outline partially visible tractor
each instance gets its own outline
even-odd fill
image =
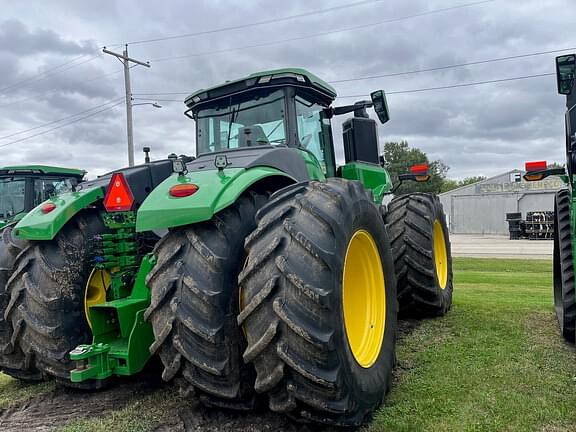
[[[26,166],[7,166],[0,169],[0,311],[4,311],[9,301],[9,296],[6,290],[6,285],[12,274],[16,257],[25,246],[25,242],[15,239],[12,234],[13,226],[36,206],[59,193],[73,190],[83,179],[86,173],[82,170],[41,165],[28,165]],[[37,377],[37,373],[31,374],[22,373],[19,367],[19,357],[0,355],[0,367],[4,372],[24,379]],[[11,331],[8,324],[0,314],[0,351],[9,350]]]
[[[575,184],[574,175],[576,171],[576,91],[575,87],[576,65],[576,55],[572,54],[556,57],[556,72],[558,93],[566,96],[565,133],[566,163],[564,168],[548,167],[546,161],[527,162],[524,179],[528,181],[539,181],[551,175],[559,176],[567,186],[556,193],[554,204],[554,235],[553,258],[553,272],[554,304],[562,335],[570,343],[576,343],[576,292],[574,276],[575,214]]]
[[[45,356],[36,366],[47,372],[55,364],[67,362],[62,351],[76,340],[73,327],[58,324],[67,319],[54,307],[39,311],[35,303],[63,304],[60,295],[71,293],[65,304],[77,324],[82,310],[93,335],[92,344],[81,344],[69,354],[77,367],[69,373],[72,383],[105,382],[109,377],[137,374],[155,353],[162,360],[164,380],[176,380],[184,390],[193,390],[205,404],[237,409],[252,409],[259,399],[267,401],[270,408],[297,419],[344,426],[361,425],[383,401],[390,384],[395,355],[398,305],[417,316],[443,315],[449,309],[453,293],[450,247],[444,214],[437,196],[418,193],[394,198],[386,209],[381,199],[393,190],[389,175],[380,163],[376,120],[370,119],[366,109],[373,107],[382,124],[389,119],[384,91],[372,92],[371,99],[333,108],[337,92],[320,78],[300,68],[261,72],[189,95],[186,114],[196,122],[196,160],[173,156],[170,162],[171,175],[159,184],[147,185],[147,195],[140,195],[143,185],[131,179],[128,172],[115,173],[108,182],[48,201],[54,208],[48,213],[33,211],[16,226],[17,236],[31,243],[30,255],[19,255],[20,277],[12,285],[14,304],[5,314],[17,329],[21,318],[27,322],[18,341],[38,358],[53,347],[60,355]],[[343,125],[345,164],[337,166],[331,126],[333,116],[354,113]],[[47,252],[59,258],[59,266],[68,277],[56,277],[32,260],[38,256],[48,257]],[[150,254],[137,240],[153,232],[163,235]],[[402,179],[427,180],[427,167],[416,167]],[[49,331],[25,330],[40,320]],[[80,270],[69,278],[71,268]]]
[[[106,255],[108,244],[118,237],[132,257],[126,261],[118,258],[117,267],[123,269],[140,254],[149,253],[158,237],[150,232],[141,235],[125,234],[121,230],[111,233],[119,222],[124,223],[123,215],[108,216],[103,210],[104,190],[116,172],[122,172],[124,181],[132,185],[132,198],[135,205],[139,205],[153,188],[172,173],[171,162],[166,159],[112,172],[90,181],[79,182],[84,175],[84,171],[60,170],[60,177],[56,176],[55,171],[45,170],[41,176],[38,167],[22,168],[16,176],[11,167],[5,170],[13,180],[21,181],[24,195],[16,196],[10,201],[9,212],[24,210],[25,215],[18,212],[15,219],[39,221],[25,236],[20,236],[18,226],[13,223],[4,228],[0,253],[1,270],[0,284],[0,371],[17,378],[33,382],[53,377],[62,383],[84,388],[99,387],[103,383],[95,382],[78,385],[70,383],[69,376],[74,364],[68,354],[76,345],[92,341],[92,334],[84,312],[85,305],[91,304],[94,289],[86,283],[100,252]]]
[[[9,166],[0,168],[0,228],[18,221],[28,212],[47,199],[59,193],[72,190],[84,177],[86,172],[82,170],[40,165],[30,165],[28,166]]]

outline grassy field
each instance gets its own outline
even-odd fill
[[[535,261],[480,259],[454,259],[455,289],[453,309],[446,317],[423,322],[402,338],[398,345],[399,368],[396,372],[396,381],[385,406],[377,414],[371,426],[365,428],[365,432],[404,431],[541,431],[552,432],[576,430],[576,352],[561,341],[552,308],[551,281],[551,261]],[[77,418],[62,425],[64,431],[107,431],[119,426],[121,430],[150,430],[183,403],[172,389],[165,387],[138,398],[132,398],[120,409],[105,409],[97,418]],[[26,386],[0,375],[0,410],[22,404],[27,399],[52,391],[52,384],[44,384],[39,387]],[[262,430],[286,430],[278,427],[266,427],[267,419],[261,418],[259,423],[256,413],[256,424],[262,424]],[[197,426],[197,430],[219,430]]]
[[[398,347],[399,369],[397,373],[397,382],[389,396],[387,405],[379,411],[369,431],[576,431],[576,355],[573,349],[564,344],[559,335],[552,307],[551,278],[551,261],[496,260],[492,259],[454,259],[455,285],[453,309],[446,317],[425,322],[402,340]]]

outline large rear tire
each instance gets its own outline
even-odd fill
[[[4,318],[4,316],[10,297],[10,293],[8,289],[8,282],[14,273],[15,268],[14,265],[17,257],[28,244],[24,241],[17,239],[13,236],[13,229],[14,225],[9,225],[2,229],[0,241],[0,370],[6,374],[18,379],[25,381],[39,381],[43,378],[42,373],[35,369],[18,346],[13,346],[13,334],[12,323]],[[14,277],[19,278],[21,269],[19,268]]]
[[[256,226],[255,213],[266,201],[268,195],[246,192],[232,205],[218,213],[209,221],[174,229],[157,244],[155,251],[157,263],[146,279],[152,294],[151,304],[144,317],[152,323],[156,339],[150,351],[158,353],[164,366],[163,378],[168,381],[174,378],[179,381],[183,390],[193,389],[205,404],[241,410],[253,408],[255,400],[253,388],[254,373],[252,368],[243,364],[242,355],[245,343],[236,319],[238,312],[238,291],[237,276],[244,263],[244,239]]]
[[[554,236],[553,269],[554,300],[556,313],[559,323],[562,336],[571,343],[575,343],[576,309],[576,292],[573,263],[572,246],[572,241],[570,221],[570,193],[566,188],[557,192],[555,198],[555,219]]]
[[[392,244],[398,288],[398,300],[401,314],[418,317],[433,316],[443,316],[450,308],[452,303],[453,287],[452,262],[449,235],[442,206],[436,195],[420,193],[399,196],[392,200],[388,206],[386,221]]]
[[[248,344],[243,360],[254,365],[257,375],[255,391],[269,395],[269,408],[297,419],[342,426],[354,426],[363,423],[382,402],[391,382],[397,326],[397,308],[394,269],[388,236],[378,208],[360,183],[330,178],[326,183],[312,182],[290,186],[274,194],[269,202],[258,214],[258,227],[246,241],[247,263],[239,278],[241,290],[241,312],[238,319],[246,335]]]
[[[75,364],[69,359],[69,352],[80,344],[91,343],[92,337],[84,312],[84,297],[86,282],[92,268],[90,246],[95,235],[103,232],[105,228],[97,214],[90,212],[84,212],[77,215],[63,227],[52,241],[44,241],[30,242],[28,247],[18,255],[15,265],[16,271],[7,284],[11,297],[5,311],[5,319],[11,323],[14,330],[13,337],[13,349],[21,349],[30,365],[45,375],[51,376],[64,385],[82,388],[98,388],[102,384],[98,381],[88,381],[84,383],[75,384],[70,381],[69,375]]]

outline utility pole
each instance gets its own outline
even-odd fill
[[[128,45],[125,45],[125,48],[122,54],[117,53],[107,50],[104,46],[103,52],[119,59],[123,64],[124,70],[125,88],[127,123],[128,156],[128,162],[130,167],[134,166],[134,154],[133,133],[132,110],[132,98],[130,78],[130,62],[150,68],[150,63],[141,61],[128,57]]]

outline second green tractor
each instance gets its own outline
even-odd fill
[[[333,108],[337,93],[329,84],[303,69],[284,69],[263,72],[194,93],[186,99],[186,115],[196,121],[196,159],[173,156],[167,161],[145,164],[139,172],[126,170],[49,201],[55,206],[48,214],[36,208],[16,226],[16,236],[30,243],[30,253],[19,256],[16,265],[23,273],[11,287],[11,303],[5,315],[22,338],[23,351],[29,353],[30,366],[48,375],[70,374],[70,383],[98,387],[111,377],[139,373],[154,354],[162,360],[164,380],[176,380],[184,390],[192,389],[207,405],[248,410],[265,400],[271,409],[297,419],[344,426],[361,425],[381,403],[390,385],[394,362],[398,311],[418,317],[443,315],[450,308],[452,296],[451,253],[444,213],[436,195],[414,194],[396,197],[385,207],[381,200],[394,189],[388,173],[380,164],[376,121],[368,117],[367,109],[373,107],[382,124],[389,119],[384,92],[373,92],[370,100]],[[343,123],[344,164],[338,167],[330,119],[350,112],[353,116]],[[91,341],[80,342],[70,321],[83,319],[90,329]],[[425,167],[406,175],[406,179],[426,179]],[[39,303],[50,309],[49,319]]]

